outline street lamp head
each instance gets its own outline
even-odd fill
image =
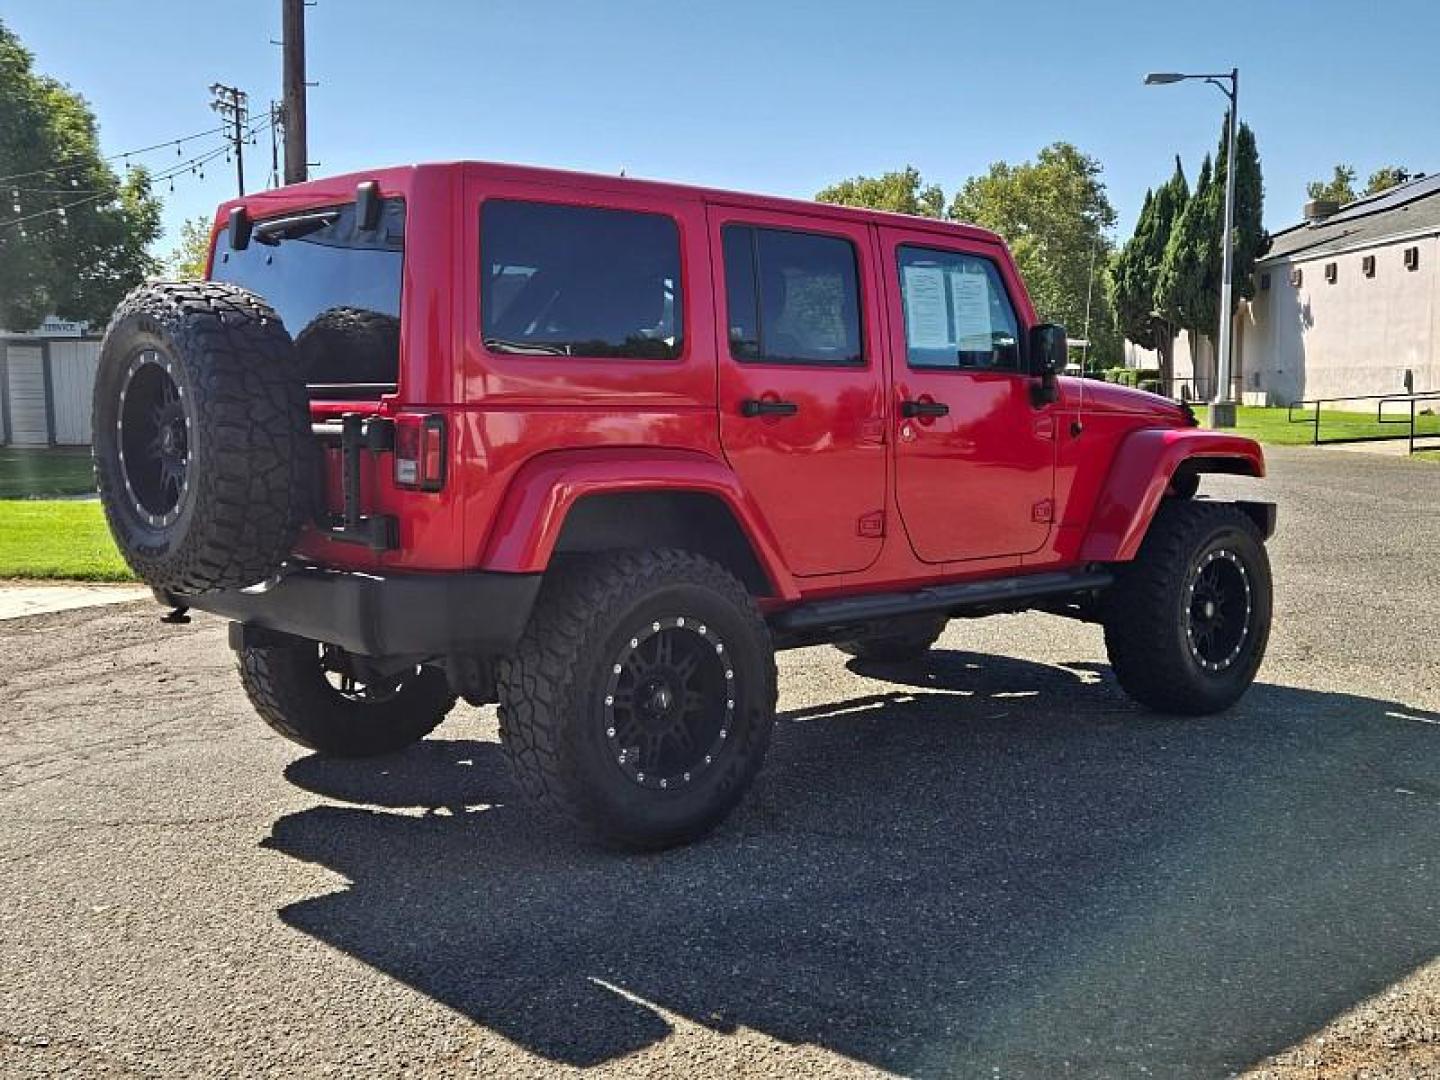
[[[1179,73],[1155,72],[1145,74],[1144,81],[1144,85],[1162,85],[1174,83],[1184,80],[1187,76]]]

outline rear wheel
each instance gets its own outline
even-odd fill
[[[1123,689],[1140,703],[1162,712],[1197,716],[1221,711],[1235,702],[1254,681],[1268,642],[1272,608],[1271,571],[1259,530],[1245,513],[1231,504],[1166,500],[1162,504],[1134,562],[1121,566],[1118,580],[1103,599],[1105,639],[1112,666]]]
[[[895,663],[917,660],[925,655],[939,638],[946,625],[945,618],[920,617],[887,624],[883,629],[859,638],[839,642],[835,645],[840,651],[864,661]]]
[[[605,844],[650,850],[687,842],[708,832],[734,808],[758,771],[769,743],[776,698],[776,673],[768,629],[744,587],[719,565],[680,550],[615,553],[578,559],[552,571],[521,643],[497,668],[502,740],[524,792]]]
[[[345,757],[363,757],[395,752],[430,734],[451,710],[456,699],[443,672],[428,667],[408,667],[390,674],[367,673],[334,647],[298,638],[269,645],[243,648],[238,656],[242,684],[259,715],[272,729],[293,742],[322,754]]]

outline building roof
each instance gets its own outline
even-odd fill
[[[1316,223],[1303,222],[1272,234],[1272,248],[1259,262],[1308,259],[1346,249],[1376,245],[1398,236],[1429,231],[1440,232],[1440,172],[1415,179],[1347,204],[1334,214]]]

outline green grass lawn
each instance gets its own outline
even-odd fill
[[[95,491],[89,447],[72,447],[37,449],[22,449],[11,447],[0,447],[0,500],[82,494]]]
[[[0,578],[61,579],[92,581],[129,581],[134,580],[113,544],[99,501],[27,501],[0,501]]]
[[[1306,417],[1308,422],[1290,422],[1285,408],[1240,407],[1237,411],[1237,431],[1265,443],[1285,445],[1309,445],[1314,439],[1313,411],[1297,410],[1297,417]],[[1320,417],[1320,435],[1322,444],[1328,439],[1353,438],[1374,435],[1405,435],[1408,425],[1408,407],[1405,416],[1407,424],[1379,423],[1375,411],[1357,412],[1322,409]],[[1440,415],[1417,416],[1417,434],[1440,436]],[[1202,423],[1208,423],[1208,408],[1198,411]],[[1393,406],[1385,413],[1398,419],[1402,414]]]

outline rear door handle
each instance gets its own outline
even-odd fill
[[[798,404],[789,401],[770,399],[746,399],[741,402],[740,411],[742,416],[751,418],[763,416],[790,416],[798,413]]]
[[[941,417],[949,414],[949,406],[941,402],[906,400],[901,403],[900,409],[902,417],[908,418],[923,417]]]

